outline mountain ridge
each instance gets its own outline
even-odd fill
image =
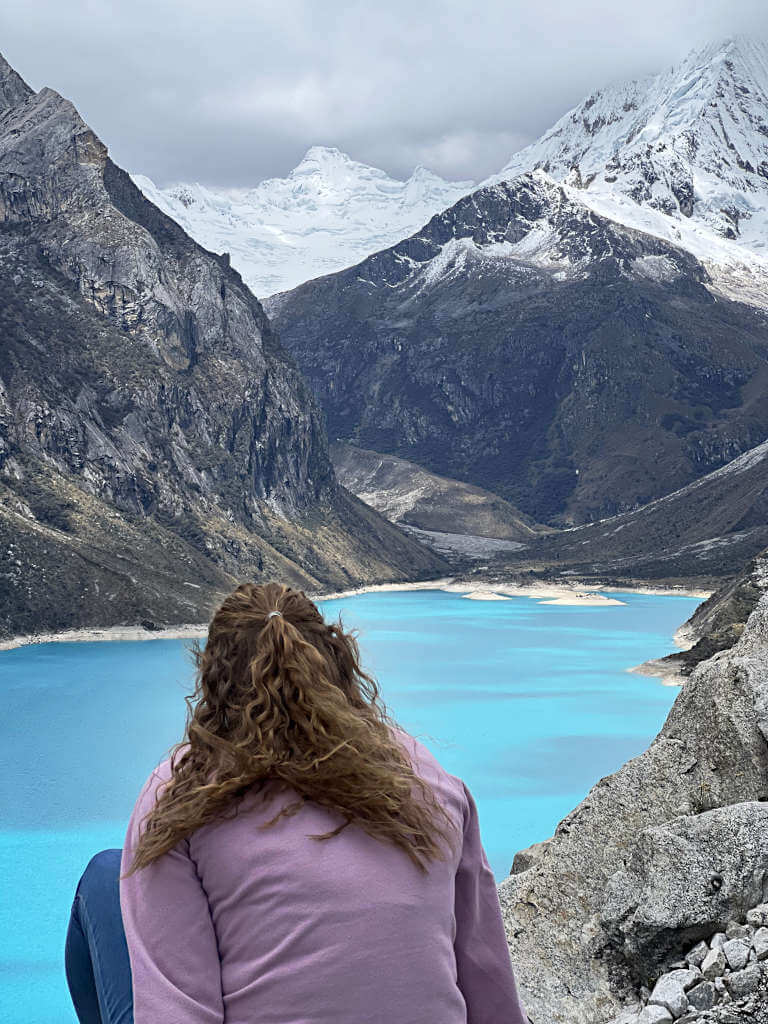
[[[635,507],[690,482],[764,440],[768,429],[761,397],[768,382],[766,316],[760,309],[714,296],[707,268],[683,248],[603,217],[581,202],[580,192],[537,171],[479,190],[433,218],[419,233],[343,272],[313,280],[265,301],[265,307],[311,383],[325,411],[330,438],[415,462],[436,473],[490,489],[545,525],[566,527]]]
[[[209,253],[145,198],[68,101],[47,87],[35,93],[4,63],[0,136],[0,506],[0,634],[9,635],[147,619],[155,622],[204,621],[214,602],[240,578],[276,576],[315,589],[440,571],[445,563],[341,488],[335,479],[319,410],[295,363],[279,342],[260,305],[225,256]]]

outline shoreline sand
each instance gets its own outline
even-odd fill
[[[471,600],[502,600],[514,597],[527,597],[543,604],[580,606],[593,606],[626,604],[620,600],[606,596],[607,593],[643,593],[662,596],[671,595],[707,598],[712,592],[679,588],[621,587],[598,584],[586,586],[575,583],[531,584],[500,583],[496,585],[464,582],[454,577],[445,577],[433,580],[399,583],[373,584],[340,591],[307,595],[314,601],[328,601],[368,593],[391,591],[432,590],[437,589],[460,594]],[[198,624],[186,624],[149,631],[142,626],[89,627],[58,632],[21,635],[0,641],[0,652],[34,644],[59,642],[137,641],[136,640],[201,638],[207,635],[208,623]],[[639,671],[653,662],[647,662],[626,671]],[[675,643],[684,650],[686,645],[677,640],[679,631],[675,635]],[[645,675],[662,674],[643,671]]]

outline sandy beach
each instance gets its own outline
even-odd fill
[[[460,594],[471,600],[503,600],[515,597],[526,597],[542,604],[581,606],[617,605],[626,603],[606,595],[610,592],[643,593],[661,595],[673,594],[704,599],[712,592],[670,588],[616,587],[599,584],[588,587],[574,583],[549,584],[535,583],[528,585],[505,583],[483,585],[458,580],[453,576],[425,581],[368,585],[343,591],[307,594],[314,601],[325,601],[368,593],[391,591],[433,590],[437,589]],[[131,641],[137,640],[203,638],[207,635],[208,623],[184,624],[164,629],[148,630],[141,626],[121,626],[85,628],[52,633],[45,633],[16,636],[0,642],[0,651],[13,649],[28,645],[52,642]],[[663,675],[647,670],[653,663],[647,662],[629,670],[648,675]],[[682,649],[692,644],[679,630],[675,637],[675,643]],[[678,681],[666,683],[666,685],[680,685]]]

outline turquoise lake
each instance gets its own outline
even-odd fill
[[[477,800],[484,845],[498,882],[508,874],[515,851],[551,835],[555,827],[597,780],[644,750],[663,722],[679,690],[625,669],[675,650],[672,635],[700,602],[695,597],[613,594],[626,604],[609,606],[551,606],[521,597],[500,601],[477,601],[435,590],[373,593],[321,603],[327,620],[341,612],[345,626],[357,628],[366,668],[377,677],[385,703],[399,723],[429,747],[448,771],[464,779]],[[48,643],[0,653],[3,714],[0,729],[0,868],[3,896],[0,905],[0,1020],[5,1024],[71,1024],[77,1020],[69,1002],[63,968],[63,943],[76,882],[91,855],[104,847],[121,847],[127,820],[142,783],[183,731],[186,696],[194,676],[185,641],[159,639],[134,642]]]

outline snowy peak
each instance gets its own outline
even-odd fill
[[[356,161],[337,148],[312,146],[289,176],[265,180],[252,189],[215,189],[196,184],[179,184],[162,190],[146,177],[134,174],[133,180],[149,199],[181,224],[199,243],[216,252],[230,252],[232,262],[256,294],[262,297],[294,287],[307,279],[338,271],[409,235],[438,212],[451,205],[473,187],[472,181],[448,182],[420,166],[407,181],[396,180],[382,170]]]
[[[768,45],[740,36],[694,51],[679,64],[662,74],[595,92],[556,123],[540,140],[515,155],[494,181],[506,179],[533,168],[541,168],[556,179],[583,190],[590,196],[622,196],[674,219],[692,219],[724,238],[734,239],[758,251],[764,248],[768,189]]]
[[[768,277],[768,45],[754,39],[735,37],[698,49],[664,73],[598,90],[561,118],[540,140],[513,156],[502,172],[484,183],[489,186],[536,170],[573,191],[587,208],[622,225],[639,229],[689,251],[707,265],[718,290],[764,304]],[[144,193],[208,249],[230,253],[232,262],[256,293],[263,297],[293,288],[304,281],[349,267],[407,237],[476,188],[471,181],[448,182],[421,165],[404,182],[333,147],[313,146],[285,178],[271,178],[251,188],[224,189],[186,183],[160,190],[147,177],[133,177]]]
[[[590,278],[604,283],[622,278],[652,280],[658,283],[675,281],[680,292],[697,289],[705,275],[702,267],[689,253],[651,234],[630,230],[598,214],[582,202],[580,191],[555,182],[539,169],[507,181],[480,188],[430,220],[413,236],[386,250],[375,253],[345,273],[341,292],[351,287],[372,296],[399,289],[404,299],[403,311],[411,305],[434,301],[434,294],[456,288],[466,296],[476,296],[491,289],[534,291],[559,283]],[[275,296],[266,304],[269,315],[279,313],[290,296]],[[322,283],[309,281],[300,291],[306,295]]]

